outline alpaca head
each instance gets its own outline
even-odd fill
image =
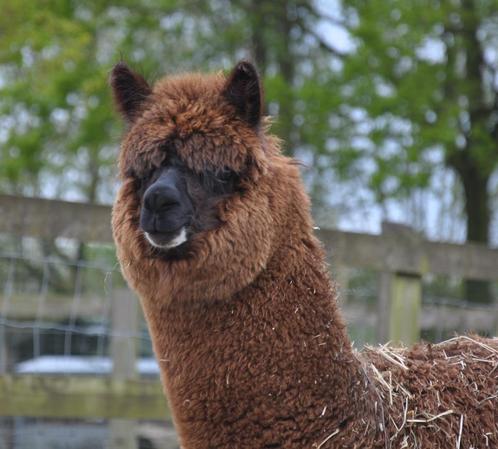
[[[247,285],[263,270],[276,246],[287,217],[293,185],[300,184],[297,171],[291,162],[278,154],[278,142],[274,137],[266,135],[262,107],[262,90],[257,72],[249,62],[241,61],[228,76],[192,74],[164,78],[151,87],[145,80],[121,62],[111,72],[111,84],[116,104],[127,124],[119,161],[122,183],[113,212],[113,230],[123,271],[132,285],[142,296],[184,300],[191,299],[225,299]]]

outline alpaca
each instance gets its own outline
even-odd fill
[[[253,64],[241,60],[229,74],[189,74],[167,77],[151,86],[122,62],[114,67],[110,79],[115,102],[127,125],[119,160],[121,184],[113,210],[112,223],[121,268],[130,286],[138,293],[151,334],[164,388],[183,449],[422,448],[498,448],[497,410],[498,342],[470,336],[455,339],[439,345],[418,345],[411,349],[368,348],[361,353],[354,352],[336,301],[335,285],[330,281],[322,247],[313,234],[310,205],[301,182],[297,163],[280,154],[280,141],[269,133],[269,121],[262,115],[263,99],[260,79]]]

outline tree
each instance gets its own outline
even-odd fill
[[[176,8],[175,0],[156,2],[154,7],[147,6],[148,2],[129,2],[60,0],[47,5],[41,1],[8,3],[0,19],[0,36],[2,43],[0,50],[0,104],[2,165],[0,169],[0,180],[3,191],[59,196],[68,190],[88,201],[96,201],[102,198],[110,171],[114,164],[119,126],[115,119],[106,80],[111,67],[123,54],[143,70],[150,71],[163,56],[160,52],[172,50],[172,37],[180,33],[174,24],[160,27],[160,18],[152,8],[160,8],[164,16]],[[153,51],[140,51],[149,39],[156,41]]]
[[[369,184],[381,202],[384,198],[409,195],[414,189],[428,187],[435,164],[442,163],[456,174],[463,190],[467,240],[487,244],[490,239],[491,206],[490,201],[490,179],[498,165],[498,57],[494,49],[498,41],[498,3],[494,0],[451,0],[402,2],[395,0],[380,2],[365,2],[357,0],[344,0],[342,22],[351,34],[357,50],[346,58],[341,81],[337,88],[343,90],[345,106],[337,121],[339,130],[349,129],[342,144],[356,140],[357,144],[348,144],[349,150],[335,152],[335,156],[345,173],[369,160]],[[473,300],[490,301],[490,284],[470,281],[466,283],[465,298]]]

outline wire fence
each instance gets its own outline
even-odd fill
[[[5,449],[100,449],[132,447],[123,438],[129,438],[131,429],[133,433],[133,444],[135,448],[144,449],[179,449],[175,432],[172,424],[159,421],[124,421],[123,423],[128,432],[122,432],[122,438],[117,435],[110,421],[94,419],[78,420],[70,419],[60,420],[20,417],[11,418],[0,418],[0,448]]]
[[[153,357],[150,338],[143,318],[139,312],[137,326],[124,329],[113,327],[113,307],[124,295],[130,295],[116,263],[65,260],[59,256],[37,257],[9,253],[0,255],[0,374],[42,378],[72,379],[76,376],[84,378],[92,377],[107,378],[115,373],[112,341],[117,340],[124,344],[126,352],[134,359],[134,376],[158,382],[159,369]],[[179,446],[170,420],[135,420],[87,418],[50,419],[51,411],[47,409],[47,417],[38,416],[34,417],[18,416],[0,418],[0,449],[127,449],[175,449]],[[28,400],[32,392],[22,392],[19,401]],[[52,400],[57,408],[57,393]],[[122,306],[129,307],[129,302],[124,301]],[[40,414],[33,407],[33,414]]]
[[[150,338],[143,322],[138,332],[127,331],[125,335],[114,333],[111,324],[112,300],[116,287],[121,291],[125,289],[125,284],[116,265],[108,266],[102,264],[83,261],[71,262],[50,257],[42,258],[31,258],[15,255],[0,255],[0,280],[2,284],[2,292],[0,306],[0,330],[4,335],[4,345],[17,350],[11,351],[12,357],[2,359],[4,371],[15,371],[16,364],[29,357],[35,359],[47,354],[63,356],[88,355],[99,357],[108,356],[110,337],[119,336],[138,341],[141,351],[151,357]]]

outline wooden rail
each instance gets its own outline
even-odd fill
[[[390,224],[386,224],[382,235],[365,234],[326,229],[317,229],[317,235],[324,244],[332,263],[351,267],[366,268],[378,271],[392,271],[418,275],[423,275],[428,273],[457,276],[479,280],[498,280],[498,249],[493,249],[483,245],[470,243],[464,245],[429,241],[404,226]],[[89,242],[113,243],[110,226],[111,206],[98,205],[5,195],[0,195],[0,233],[5,233],[49,239],[63,237]]]
[[[381,272],[388,271],[422,276],[430,273],[439,275],[456,276],[469,279],[484,280],[498,280],[498,249],[488,247],[484,245],[473,243],[459,244],[429,241],[405,226],[391,223],[384,223],[382,235],[364,234],[327,229],[318,230],[317,235],[326,248],[329,260],[333,264],[369,269]]]
[[[0,233],[7,233],[19,236],[27,236],[54,239],[60,237],[75,239],[85,242],[113,243],[110,225],[110,206],[34,198],[6,195],[0,195]]]
[[[111,377],[102,376],[32,375],[2,375],[0,379],[0,416],[18,416],[56,418],[88,418],[93,417],[105,419],[121,418],[125,419],[164,420],[171,417],[159,380],[117,380]]]

